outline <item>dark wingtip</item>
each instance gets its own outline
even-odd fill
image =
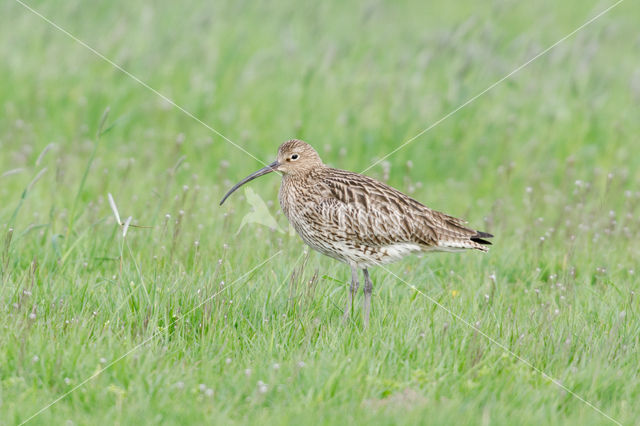
[[[477,243],[485,245],[492,245],[492,243],[491,242],[480,238],[474,237],[473,236],[470,240]]]
[[[489,241],[485,240],[484,238],[490,238],[495,237],[491,234],[486,232],[478,231],[477,230],[477,234],[473,237],[470,238],[470,240],[480,244],[487,245],[491,245],[493,244]]]

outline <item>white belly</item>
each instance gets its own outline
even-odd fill
[[[400,243],[379,247],[370,247],[362,245],[354,245],[353,243],[345,241],[322,241],[315,240],[311,241],[305,241],[308,245],[319,252],[359,268],[365,268],[377,265],[391,263],[395,262],[412,253],[423,251],[419,245],[411,243]]]

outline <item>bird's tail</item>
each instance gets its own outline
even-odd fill
[[[453,237],[441,239],[433,250],[440,251],[447,251],[451,252],[464,251],[469,249],[473,249],[485,252],[488,252],[488,247],[486,246],[493,244],[484,238],[492,238],[493,235],[485,232],[477,231],[475,232],[477,233],[467,237]]]

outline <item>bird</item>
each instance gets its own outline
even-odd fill
[[[290,139],[279,146],[276,160],[241,180],[228,191],[220,202],[220,207],[231,194],[243,185],[261,176],[274,172],[280,173],[282,177],[278,198],[282,211],[303,241],[314,250],[347,264],[351,270],[351,283],[348,289],[347,300],[343,316],[344,322],[348,321],[352,314],[354,298],[360,285],[357,271],[362,270],[364,281],[363,323],[365,330],[369,325],[373,284],[368,269],[375,266],[395,262],[412,253],[445,251],[450,252],[463,251],[468,249],[486,252],[491,242],[487,240],[493,234],[468,228],[465,221],[430,208],[392,187],[368,176],[326,166],[312,146],[302,140]]]

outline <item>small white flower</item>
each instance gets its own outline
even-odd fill
[[[126,220],[124,224],[123,225],[123,238],[126,237],[126,234],[131,222],[132,218],[132,216],[129,216]]]
[[[118,210],[112,195],[110,194],[112,193],[108,193],[108,200],[112,210],[116,219],[117,224],[121,224],[122,223],[120,218]]]

